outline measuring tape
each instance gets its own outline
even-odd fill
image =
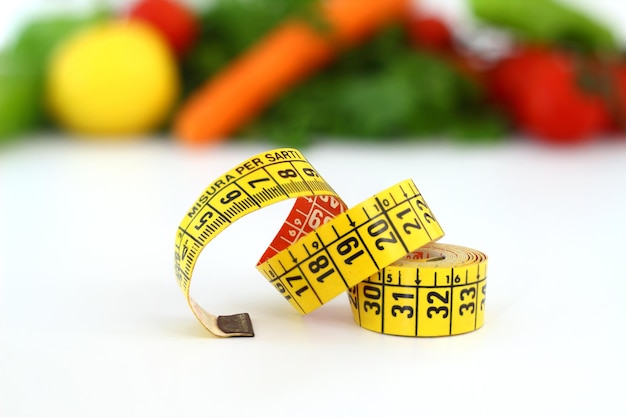
[[[272,283],[299,312],[305,315],[411,251],[443,236],[443,232],[412,181],[406,180],[368,199],[325,223],[270,259],[258,265],[257,269]]]
[[[285,248],[301,236],[311,231],[312,217],[321,214],[329,219],[343,211],[345,207],[337,195],[303,156],[296,149],[282,148],[255,156],[243,162],[218,178],[203,191],[181,221],[175,238],[175,270],[178,283],[186,297],[189,305],[197,319],[214,335],[223,337],[238,336],[254,336],[251,320],[247,313],[224,316],[216,316],[206,311],[190,297],[190,285],[193,271],[198,257],[207,244],[230,225],[245,215],[259,209],[290,198],[298,198],[285,224],[264,255],[269,257]],[[305,227],[292,234],[283,234],[289,229],[289,225],[304,222]]]
[[[216,316],[203,309],[190,295],[190,282],[195,264],[201,252],[208,243],[237,219],[256,210],[290,198],[296,199],[293,207],[284,223],[258,263],[257,268],[294,308],[303,314],[308,313],[348,290],[356,321],[365,328],[385,333],[404,335],[446,335],[469,331],[466,321],[459,320],[450,313],[455,297],[463,302],[469,295],[454,279],[453,271],[465,265],[458,246],[453,250],[430,244],[431,252],[438,252],[439,264],[432,260],[417,261],[416,250],[443,237],[442,229],[412,180],[403,181],[373,196],[348,210],[345,204],[297,149],[282,148],[254,156],[221,176],[202,192],[180,223],[175,242],[175,268],[177,281],[197,319],[214,335],[223,337],[255,335],[248,313],[223,316]],[[421,300],[424,286],[440,289],[436,281],[413,282],[413,305],[386,303],[385,289],[396,286],[408,296],[407,283],[399,278],[423,269],[424,280],[431,268],[442,274],[438,269],[447,269],[455,287],[449,286],[449,307],[430,306],[443,314],[447,308],[448,333],[441,332],[443,324]],[[483,317],[478,315],[474,301],[474,329],[482,325]],[[487,257],[483,257],[482,266],[480,285],[484,286]],[[387,283],[383,278],[394,274],[398,277]],[[479,280],[464,284],[479,286]],[[426,294],[428,304],[435,295]],[[482,313],[484,306],[484,296],[479,306]],[[471,291],[476,299],[480,289]],[[467,275],[472,267],[467,264]]]
[[[483,326],[486,292],[487,257],[483,253],[469,248],[448,244],[430,243],[387,266],[350,289],[349,298],[354,319],[362,327],[370,330],[387,334],[407,336],[437,336],[454,335],[469,332]]]

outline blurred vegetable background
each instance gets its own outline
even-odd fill
[[[59,130],[74,138],[117,140],[165,134],[182,143],[200,145],[228,139],[268,138],[290,146],[303,145],[320,137],[377,141],[393,139],[414,140],[440,137],[477,142],[505,140],[520,132],[532,140],[556,144],[584,143],[602,138],[623,138],[626,116],[626,63],[621,42],[608,25],[576,8],[556,0],[466,0],[473,26],[463,25],[418,3],[405,0],[333,0],[321,3],[314,0],[218,0],[194,4],[180,0],[134,0],[119,8],[100,3],[83,13],[63,11],[30,17],[0,51],[0,142],[16,141],[42,130]]]

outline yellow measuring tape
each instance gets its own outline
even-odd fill
[[[350,289],[349,294],[353,316],[356,322],[364,328],[382,333],[406,336],[440,336],[460,334],[472,331],[482,326],[484,319],[487,257],[483,253],[469,248],[446,244],[430,243],[387,266]]]
[[[458,247],[432,243],[443,236],[443,231],[412,180],[403,181],[373,196],[348,210],[343,202],[298,150],[282,148],[254,156],[221,176],[204,190],[180,223],[175,241],[175,264],[177,280],[195,316],[213,335],[225,337],[255,335],[247,313],[224,316],[216,316],[203,309],[190,296],[190,282],[197,258],[208,243],[237,219],[256,210],[290,198],[296,198],[294,205],[283,225],[259,261],[257,268],[294,308],[303,314],[309,313],[345,291],[349,292],[355,319],[362,327],[383,333],[417,336],[450,335],[470,331],[481,326],[483,321],[486,272],[486,257],[480,253]],[[435,256],[422,256],[426,247]]]

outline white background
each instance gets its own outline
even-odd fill
[[[71,138],[43,137],[0,149],[0,416],[372,416],[581,417],[626,415],[622,381],[626,371],[626,274],[622,268],[626,229],[626,140],[605,140],[589,146],[562,149],[541,146],[521,137],[491,146],[462,146],[443,140],[373,145],[322,142],[302,151],[349,205],[406,178],[413,178],[447,232],[442,241],[477,248],[489,256],[489,288],[485,326],[476,332],[456,337],[420,339],[380,335],[359,328],[352,320],[347,300],[343,295],[308,316],[300,317],[253,267],[290,207],[283,204],[246,217],[217,238],[204,252],[195,271],[192,293],[207,309],[223,314],[250,311],[257,337],[245,339],[214,339],[196,322],[174,280],[173,243],[177,224],[202,189],[233,165],[277,145],[268,143],[228,144],[201,150],[187,150],[166,137],[125,144],[94,144]],[[607,18],[621,34],[625,6],[620,2],[576,2]],[[20,8],[1,2],[4,38]],[[440,6],[455,16],[462,15],[461,2],[446,1]]]
[[[193,278],[192,293],[207,309],[222,314],[250,311],[256,331],[255,339],[219,339],[211,337],[194,318],[174,280],[173,243],[177,224],[206,185],[239,162],[275,146],[269,143],[229,144],[202,150],[188,150],[167,139],[127,144],[94,144],[66,138],[44,138],[1,150],[0,161],[0,413],[10,416],[471,416],[624,416],[623,379],[625,372],[626,277],[623,268],[626,161],[626,140],[615,140],[569,149],[552,149],[520,138],[491,146],[463,146],[440,140],[371,146],[348,143],[320,143],[302,151],[349,205],[406,178],[413,178],[447,233],[442,241],[476,248],[489,254],[489,287],[485,327],[475,332],[457,337],[415,339],[382,335],[361,329],[353,322],[346,297],[342,295],[306,317],[299,316],[253,267],[289,209],[289,204],[267,209],[242,219],[211,243],[202,255]]]

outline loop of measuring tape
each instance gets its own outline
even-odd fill
[[[325,223],[270,259],[258,265],[258,269],[285,297],[300,313],[307,314],[381,269],[416,249],[443,236],[443,232],[424,200],[412,181],[406,180],[379,193]]]
[[[202,308],[190,295],[190,285],[193,271],[198,257],[207,244],[230,225],[245,215],[259,209],[290,198],[297,198],[287,221],[295,222],[301,212],[306,215],[304,221],[309,226],[309,218],[320,211],[330,218],[344,210],[345,207],[337,195],[298,150],[287,148],[282,148],[254,156],[221,176],[204,190],[184,217],[178,228],[175,241],[175,270],[178,283],[186,298],[191,309],[196,317],[206,329],[216,336],[226,337],[235,336],[253,336],[254,332],[250,319],[247,313],[224,316],[215,316]],[[271,256],[299,238],[298,233],[285,243],[276,239],[266,252],[265,257]],[[305,227],[299,234],[310,232]]]
[[[482,252],[460,246],[438,243],[430,243],[387,266],[350,289],[348,294],[354,319],[361,327],[381,333],[405,336],[444,336],[466,333],[481,327],[484,321],[486,290],[487,257]]]
[[[460,286],[446,288],[450,305],[445,307],[418,305],[424,292],[419,290],[432,282],[413,283],[415,305],[387,303],[386,289],[395,285],[404,287],[394,297],[408,299],[404,277],[428,267],[441,276],[440,268],[446,269],[454,283],[454,269],[470,274],[472,266],[456,252],[432,243],[444,235],[442,229],[412,180],[405,180],[377,194],[348,210],[343,202],[298,150],[282,148],[254,156],[226,173],[205,189],[180,223],[175,242],[175,260],[176,278],[195,316],[211,334],[222,337],[255,335],[247,313],[214,317],[190,297],[190,282],[198,256],[208,243],[231,224],[246,214],[286,199],[297,198],[285,222],[259,261],[257,268],[297,311],[305,315],[348,289],[356,321],[364,328],[391,334],[420,336],[431,335],[448,335],[469,331],[468,322],[451,318],[449,311],[448,332],[441,332],[444,327],[433,314],[452,309],[452,303],[459,299],[463,303],[470,293],[478,300],[481,289],[466,290]],[[406,257],[418,258],[419,248],[429,248],[440,253],[440,265],[431,265],[435,260],[409,261]],[[476,309],[478,302],[474,301],[474,329],[479,327],[483,320]],[[485,274],[487,261],[485,257],[477,272]],[[481,286],[484,278],[465,285]],[[378,306],[379,315],[371,315],[373,306]],[[432,292],[426,295],[427,301],[436,298]],[[388,284],[381,279],[388,276],[392,278]],[[439,288],[436,278],[431,288]],[[484,307],[484,297],[480,304],[481,313]],[[424,271],[423,276],[433,275]]]

